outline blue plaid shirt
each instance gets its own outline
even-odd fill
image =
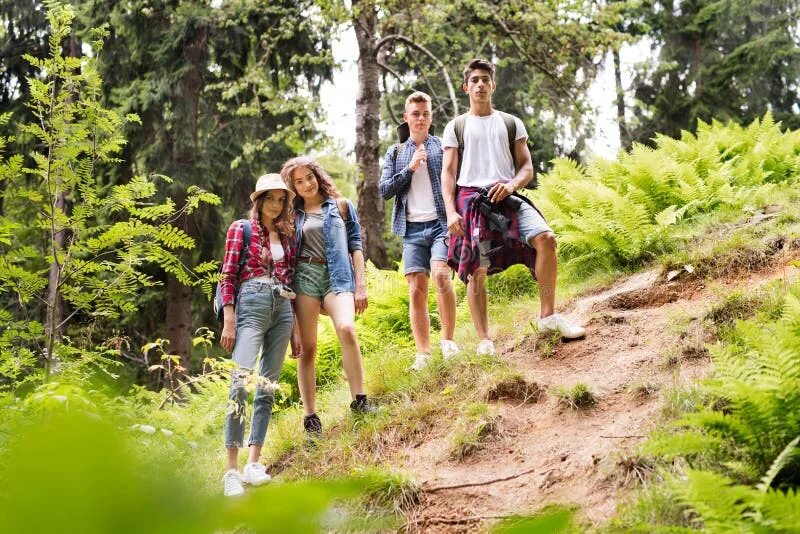
[[[392,219],[392,233],[404,237],[406,232],[407,216],[406,204],[413,173],[409,166],[416,148],[415,144],[410,137],[406,142],[392,145],[387,151],[384,160],[383,170],[379,185],[380,192],[385,201],[395,196]],[[429,135],[424,143],[427,154],[427,163],[438,219],[443,226],[447,227],[446,213],[441,188],[441,180],[443,153],[440,137]]]

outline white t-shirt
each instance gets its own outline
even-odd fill
[[[501,116],[495,109],[490,115],[483,117],[470,114],[467,117],[463,135],[464,149],[460,175],[457,182],[458,186],[477,187],[489,186],[497,182],[507,182],[514,178],[515,172],[513,160],[509,150],[508,132]],[[446,125],[442,139],[442,147],[459,147],[454,128],[454,119]],[[516,124],[516,140],[527,139],[527,131],[520,118],[514,117]]]
[[[284,250],[282,244],[278,243],[274,243],[270,242],[270,247],[272,259],[275,263],[282,261],[284,256]]]
[[[438,219],[428,168],[426,164],[420,164],[412,176],[412,180],[410,185],[406,202],[407,222],[426,222]]]

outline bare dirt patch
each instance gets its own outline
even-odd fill
[[[599,522],[612,515],[620,498],[648,474],[650,466],[636,454],[636,448],[661,419],[662,393],[698,380],[708,373],[710,361],[702,346],[703,332],[677,332],[673,325],[676,316],[701,319],[719,297],[698,281],[669,294],[669,298],[653,298],[652,287],[663,283],[661,273],[648,272],[626,279],[608,290],[573,302],[573,314],[587,325],[587,339],[556,345],[551,356],[542,358],[535,338],[500,348],[501,357],[522,375],[519,381],[501,386],[492,401],[503,422],[503,439],[487,444],[471,456],[469,462],[456,462],[449,458],[447,437],[440,434],[426,442],[399,448],[392,463],[412,474],[423,489],[419,504],[407,513],[406,532],[476,532],[505,515],[530,513],[551,502],[579,506],[584,521]],[[585,383],[598,400],[592,407],[572,411],[549,392],[578,383]],[[778,268],[720,282],[732,290],[751,286],[790,274],[783,263]],[[519,398],[523,384],[535,384],[546,392],[537,403],[507,402],[507,398]],[[665,357],[671,350],[682,355],[672,363]],[[650,298],[636,301],[630,294],[650,294]],[[618,306],[620,301],[645,305]],[[799,270],[789,267],[795,277]]]

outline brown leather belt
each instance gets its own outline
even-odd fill
[[[319,264],[324,265],[328,264],[326,259],[318,258],[303,256],[299,256],[297,259],[298,262]]]

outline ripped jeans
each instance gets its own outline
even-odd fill
[[[261,278],[247,280],[242,283],[236,302],[236,337],[232,358],[239,368],[233,370],[225,423],[224,438],[226,448],[242,448],[248,395],[247,382],[258,363],[258,375],[255,380],[255,393],[248,445],[263,445],[272,411],[274,399],[274,392],[270,384],[276,384],[282,368],[292,328],[293,318],[290,301],[277,295],[274,283]]]

